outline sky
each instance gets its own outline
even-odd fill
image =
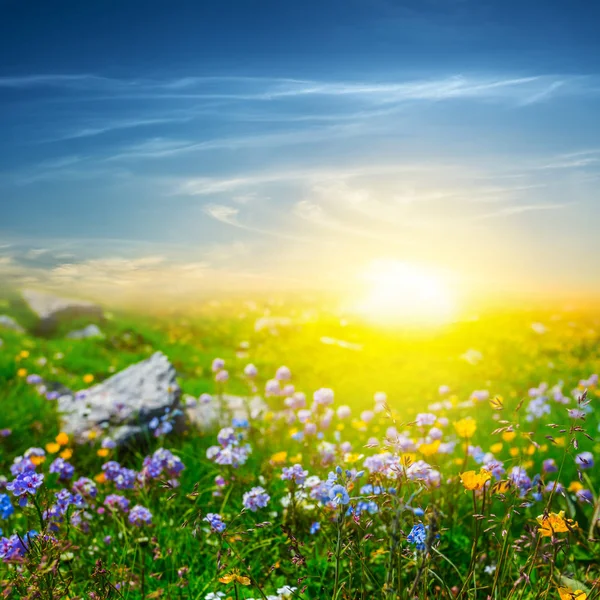
[[[600,39],[597,34],[600,5],[587,1],[561,2],[468,0],[326,0],[295,2],[102,0],[97,2],[0,0],[0,274],[27,285],[50,284],[113,293],[116,288],[194,295],[199,290],[355,289],[372,263],[387,259],[434,271],[465,294],[600,294],[598,220],[600,216]]]

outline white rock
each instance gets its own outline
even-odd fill
[[[188,416],[192,424],[196,425],[199,429],[208,429],[216,425],[230,425],[232,418],[251,420],[257,418],[262,413],[267,411],[268,407],[262,398],[258,396],[247,398],[225,394],[220,397],[214,395],[210,403],[199,403],[194,407],[187,410]]]
[[[0,327],[4,327],[4,328],[19,332],[24,332],[24,328],[15,320],[11,317],[7,315],[0,315]]]
[[[78,299],[62,297],[46,292],[30,289],[24,289],[21,293],[23,298],[30,308],[40,319],[40,329],[45,330],[53,328],[61,317],[86,316],[90,316],[98,318],[103,318],[103,312],[101,307],[94,303]]]
[[[85,399],[77,399],[75,395],[63,395],[58,402],[58,408],[62,418],[62,430],[73,435],[81,441],[85,440],[90,431],[102,429],[120,445],[148,431],[148,425],[153,418],[163,416],[167,409],[172,410],[178,408],[181,391],[177,383],[175,370],[164,354],[157,352],[148,359],[131,366],[86,391]],[[177,430],[182,427],[182,419],[178,418],[175,424]]]
[[[105,338],[104,334],[96,324],[91,324],[80,330],[75,330],[68,333],[65,337],[72,339],[80,339],[101,338]]]

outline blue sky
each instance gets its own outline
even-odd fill
[[[180,288],[346,287],[370,261],[384,258],[427,265],[449,274],[466,289],[516,292],[600,291],[597,271],[600,156],[600,45],[597,34],[600,10],[595,3],[499,2],[469,0],[270,2],[23,2],[0,0],[0,199],[0,271],[40,282],[140,285],[166,279]]]

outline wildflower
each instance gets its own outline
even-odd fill
[[[581,590],[577,590],[573,591],[567,588],[560,587],[558,589],[560,600],[587,600],[587,594]]]
[[[239,574],[239,572],[234,570],[227,574],[219,578],[219,582],[227,584],[233,582],[246,586],[251,584],[251,580],[247,577]]]
[[[421,427],[433,425],[437,420],[437,416],[432,413],[418,413],[415,419],[417,426]]]
[[[59,479],[64,480],[72,478],[75,471],[74,467],[69,463],[62,458],[59,457],[54,460],[49,469],[49,473],[55,473],[59,474]]]
[[[119,509],[123,512],[127,512],[129,508],[129,500],[123,496],[116,494],[111,494],[106,497],[103,504],[113,510]]]
[[[415,545],[418,551],[425,551],[427,547],[426,544],[427,541],[428,527],[419,522],[418,524],[414,525],[407,537],[407,541],[411,544]]]
[[[310,527],[310,529],[309,531],[312,536],[320,530],[320,523],[318,522],[313,522]]]
[[[332,389],[326,388],[321,388],[315,391],[313,395],[313,399],[316,405],[320,405],[324,406],[332,404],[334,400],[334,393]]]
[[[282,587],[277,589],[277,594],[284,598],[287,598],[292,596],[297,589],[296,587],[292,587],[287,585],[285,585]]]
[[[59,452],[60,448],[59,444],[55,442],[51,442],[51,443],[46,444],[45,449],[46,447],[46,451],[50,454],[54,454],[58,452]]]
[[[217,513],[208,513],[203,520],[209,523],[212,531],[216,533],[220,533],[224,531],[227,525],[223,521],[221,516]]]
[[[42,484],[44,479],[44,475],[29,471],[21,473],[10,483],[6,487],[7,490],[12,492],[15,497],[23,496],[19,501],[20,506],[25,506],[27,503],[27,494],[35,495],[36,491]]]
[[[216,373],[224,368],[225,364],[224,360],[220,358],[216,358],[212,361],[211,370],[215,373]]]
[[[478,490],[482,489],[492,476],[491,472],[484,468],[481,468],[479,474],[474,471],[469,471],[465,472],[460,475],[461,481],[465,489],[470,490]]]
[[[537,518],[537,521],[540,526],[538,530],[543,537],[548,537],[552,536],[556,533],[562,533],[570,531],[578,527],[577,523],[572,520],[564,517],[566,516],[563,510],[558,513],[550,513],[542,515]]]
[[[262,487],[258,486],[253,488],[248,492],[244,493],[243,498],[243,506],[247,509],[255,512],[260,508],[266,507],[270,499],[270,497]]]
[[[225,598],[226,594],[222,592],[218,591],[219,592],[210,592],[206,595],[204,600],[219,600],[223,598]]]
[[[94,380],[94,375],[92,374],[87,374],[83,376],[83,382],[87,384],[91,384]]]
[[[226,382],[229,378],[229,376],[228,371],[225,370],[221,370],[215,374],[215,381],[221,383],[222,383]]]
[[[98,490],[96,484],[90,479],[85,477],[81,477],[73,483],[72,487],[75,492],[79,493],[84,496],[88,496],[91,498],[95,498],[97,494]]]
[[[557,472],[558,470],[555,460],[552,458],[550,458],[543,461],[543,468],[544,472],[548,473]]]
[[[5,560],[10,560],[24,556],[32,539],[37,535],[37,531],[32,530],[23,536],[21,536],[14,534],[8,538],[4,537],[0,538],[0,559]]]
[[[250,363],[244,368],[244,373],[247,377],[251,379],[256,377],[258,373],[256,366]]]
[[[60,446],[64,446],[68,444],[69,442],[69,437],[67,433],[61,432],[56,436],[55,440]]]
[[[579,454],[575,457],[575,462],[579,469],[583,470],[592,468],[594,465],[594,461],[593,456],[591,452],[586,451]]]
[[[308,471],[304,470],[300,464],[295,464],[291,467],[284,467],[281,477],[282,480],[290,480],[295,482],[296,484],[301,485],[305,482],[306,478],[308,475]]]
[[[337,484],[332,486],[329,492],[329,499],[337,506],[344,505],[348,504],[350,500],[348,492],[344,486],[339,484]]]
[[[14,513],[14,508],[11,503],[10,498],[7,494],[0,494],[0,518],[6,519]]]
[[[149,525],[151,524],[152,516],[151,512],[146,508],[140,505],[135,505],[131,510],[129,514],[129,522],[136,526]]]
[[[473,436],[475,432],[477,427],[476,422],[473,418],[468,417],[458,421],[454,423],[454,427],[459,437],[469,439]]]
[[[277,370],[275,377],[278,381],[286,381],[290,379],[291,379],[291,372],[289,368],[285,366],[280,366]]]

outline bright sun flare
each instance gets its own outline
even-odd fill
[[[428,323],[446,321],[452,316],[454,309],[454,302],[451,294],[441,277],[425,268],[412,264],[391,260],[377,260],[371,264],[364,274],[367,290],[364,298],[357,307],[359,312],[371,319],[386,322]]]

